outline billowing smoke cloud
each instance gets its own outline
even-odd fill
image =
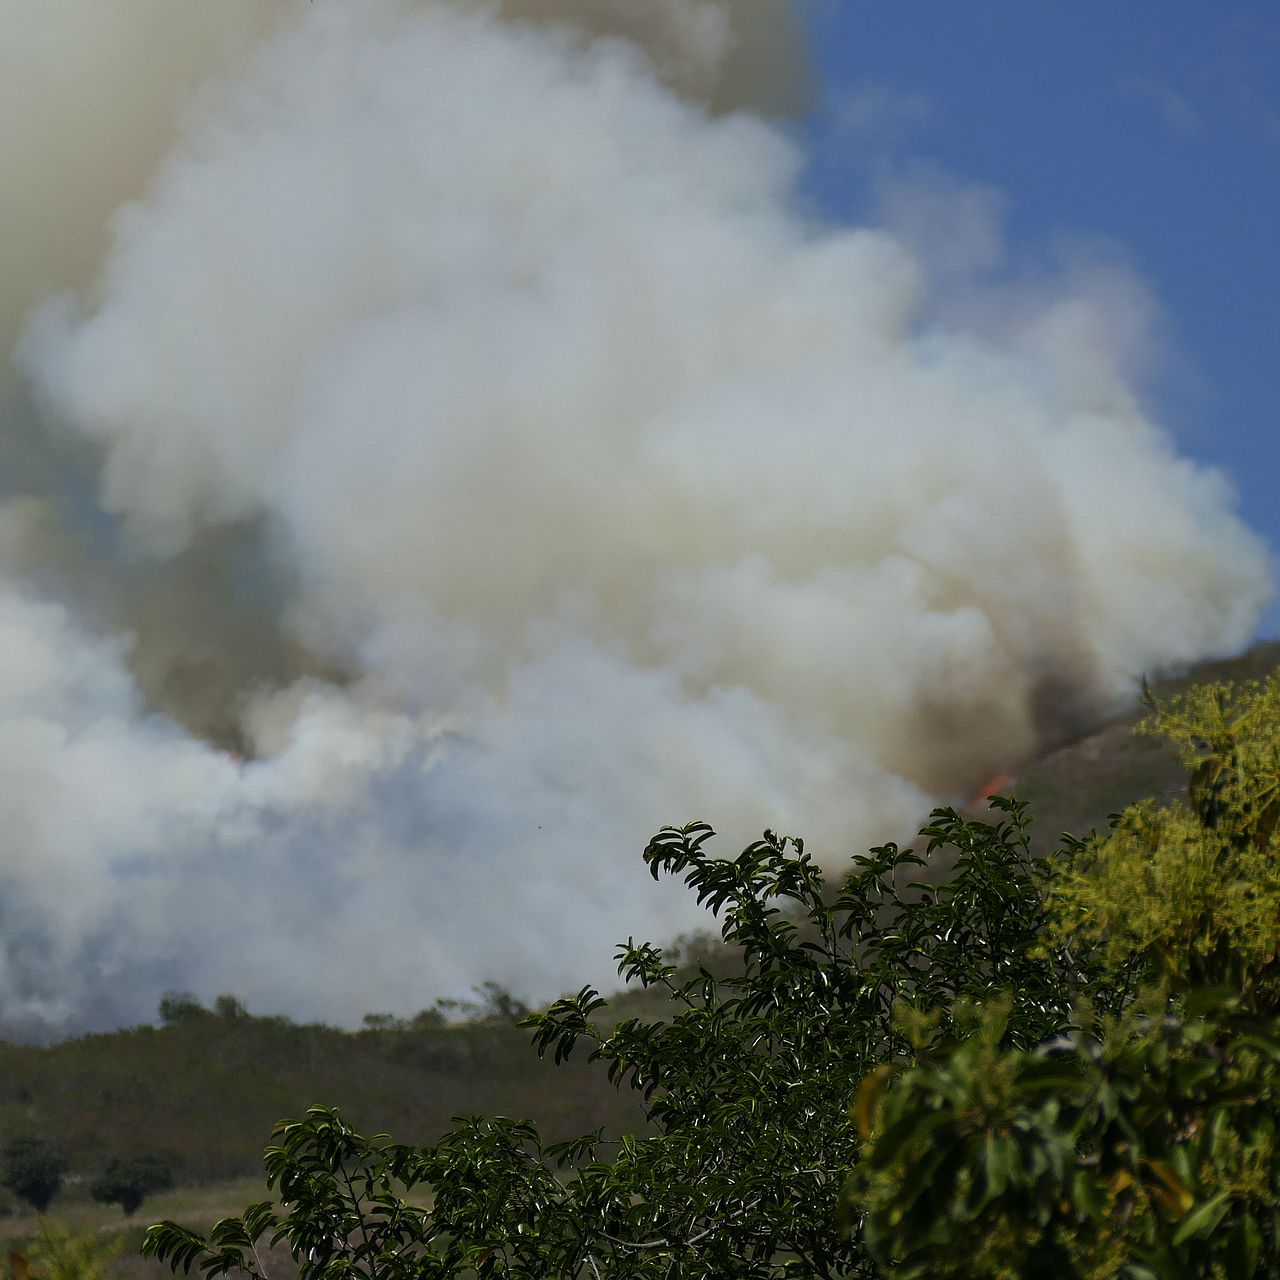
[[[274,0],[115,0],[108,6],[77,0],[43,0],[38,4],[1,0],[0,11],[0,173],[0,220],[7,248],[0,256],[0,342],[7,353],[16,337],[24,311],[51,288],[86,283],[107,246],[107,219],[124,200],[139,196],[158,160],[174,141],[178,109],[211,73],[229,64],[261,35],[281,5]]]
[[[729,111],[750,83],[775,108],[800,84],[793,59],[756,76],[775,7],[656,3],[639,25],[635,6],[508,2],[506,12],[443,0],[319,0],[286,12],[279,30],[188,106],[182,139],[153,173],[146,199],[120,210],[93,290],[42,304],[23,336],[19,360],[53,441],[92,464],[100,506],[44,536],[16,499],[0,511],[0,561],[12,566],[0,599],[0,992],[9,1018],[90,1024],[147,1017],[165,986],[235,991],[257,1007],[346,1020],[376,1006],[407,1011],[491,977],[532,996],[605,975],[618,937],[674,935],[701,919],[678,886],[651,884],[637,852],[658,824],[705,816],[738,842],[768,825],[801,833],[833,864],[870,842],[906,835],[935,799],[951,799],[1122,697],[1140,672],[1246,643],[1270,588],[1264,551],[1236,520],[1222,479],[1182,461],[1144,413],[1122,361],[1136,303],[1086,277],[1021,301],[1018,325],[967,327],[932,302],[925,259],[890,232],[813,226],[792,200],[797,150],[759,117]],[[104,627],[88,573],[40,573],[95,537],[109,546],[111,589],[138,584],[136,649]],[[193,626],[205,585],[238,608],[204,636]],[[591,7],[605,36],[564,23]],[[147,642],[170,656],[157,667],[136,657]]]
[[[160,159],[171,146],[190,99],[211,76],[224,73],[279,20],[287,0],[113,0],[108,6],[88,0],[0,0],[0,171],[9,179],[0,186],[0,219],[8,249],[0,258],[0,348],[9,351],[28,308],[54,288],[87,284],[108,245],[107,221],[124,202],[140,196]],[[793,112],[806,101],[805,57],[797,8],[776,0],[503,0],[501,9],[514,19],[570,26],[580,32],[631,39],[645,47],[664,82],[720,111],[745,106],[771,112]],[[6,393],[7,360],[0,363],[0,398]]]
[[[774,0],[576,0],[499,0],[499,11],[510,20],[565,26],[592,37],[625,38],[644,50],[657,76],[683,97],[701,102],[717,113],[749,106],[756,112],[791,114],[807,103],[809,86],[799,3]]]
[[[287,590],[287,571],[256,556],[257,530],[200,532],[176,563],[118,557],[113,531],[89,501],[100,457],[85,441],[44,432],[13,382],[8,354],[32,305],[59,288],[88,286],[109,242],[109,220],[125,202],[139,197],[177,136],[180,118],[201,111],[190,102],[209,78],[223,76],[289,9],[285,0],[119,0],[106,7],[88,0],[0,1],[0,170],[14,179],[0,185],[0,224],[10,250],[0,257],[0,498],[19,496],[6,515],[7,525],[26,524],[24,544],[44,547],[46,570],[55,565],[61,586],[102,625],[126,628],[138,636],[127,663],[151,703],[226,746],[240,746],[238,693],[254,683],[277,682],[289,671],[327,669],[276,629],[274,613],[261,607],[264,592]],[[552,25],[582,46],[593,36],[629,39],[644,48],[663,82],[717,112],[745,106],[772,114],[794,112],[806,101],[807,80],[798,9],[777,0],[507,0],[500,10],[514,20]]]

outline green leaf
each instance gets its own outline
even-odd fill
[[[1175,1248],[1192,1238],[1207,1238],[1217,1227],[1229,1209],[1231,1197],[1230,1192],[1224,1191],[1196,1205],[1185,1217],[1174,1236],[1172,1242]]]
[[[1227,1271],[1232,1280],[1250,1280],[1257,1272],[1263,1239],[1261,1230],[1253,1216],[1245,1211],[1235,1222],[1228,1237],[1226,1249]]]

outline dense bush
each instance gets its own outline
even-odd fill
[[[1280,865],[1275,838],[1280,806],[1280,678],[1261,685],[1203,687],[1158,707],[1142,728],[1171,738],[1191,773],[1187,797],[1164,807],[1144,802],[1119,815],[1104,839],[1072,842],[1046,904],[1046,935],[1059,945],[1092,944],[1109,963],[1143,973],[1148,982],[1118,1017],[1081,1007],[1071,1032],[1025,1052],[1000,1047],[998,1013],[989,1010],[974,1036],[925,1049],[915,1066],[883,1068],[861,1086],[858,1108],[867,1145],[846,1187],[845,1211],[882,1267],[902,1277],[1125,1277],[1129,1280],[1237,1280],[1280,1274],[1280,1028]]]
[[[24,1249],[9,1249],[5,1258],[7,1280],[104,1280],[124,1249],[124,1240],[119,1237],[104,1239],[94,1232],[76,1235],[47,1218],[42,1220],[37,1238]]]
[[[653,874],[682,875],[742,963],[733,973],[682,972],[649,943],[621,947],[619,971],[629,982],[668,993],[670,1017],[603,1024],[604,1001],[589,987],[527,1020],[537,1049],[562,1061],[584,1046],[615,1083],[643,1097],[648,1129],[609,1145],[599,1133],[548,1146],[531,1124],[502,1118],[461,1120],[439,1144],[423,1149],[362,1137],[326,1108],[279,1126],[265,1165],[284,1210],[265,1202],[215,1226],[208,1241],[170,1222],[151,1228],[145,1250],[178,1266],[262,1274],[256,1246],[264,1238],[287,1241],[304,1278],[327,1276],[681,1277],[1082,1277],[1244,1277],[1280,1274],[1280,1170],[1274,1138],[1280,1093],[1280,1046],[1274,1022],[1280,900],[1273,841],[1279,792],[1280,685],[1231,692],[1217,688],[1158,710],[1150,728],[1173,735],[1193,772],[1187,803],[1129,810],[1101,840],[1072,841],[1052,860],[1030,855],[1023,805],[997,799],[994,823],[971,822],[940,809],[925,832],[927,853],[954,852],[954,872],[939,888],[912,882],[923,859],[892,844],[872,851],[842,884],[828,885],[798,842],[767,835],[733,860],[709,856],[705,824],[661,831],[644,854]]]
[[[168,1026],[200,1020],[210,1016],[210,1012],[197,998],[193,993],[182,991],[169,991],[162,996],[158,1008],[158,1018],[162,1025]]]
[[[847,1187],[847,1213],[862,1213],[862,1238],[887,1275],[928,1280],[1016,1277],[1024,1280],[1123,1277],[1127,1280],[1238,1280],[1279,1274],[1280,1170],[1275,1139],[1280,1090],[1280,1039],[1274,1022],[1241,1012],[1238,1001],[1211,996],[1171,1006],[1160,992],[1147,992],[1119,1017],[1096,1031],[1079,1031],[1026,1052],[999,1047],[1000,1010],[987,1010],[970,1037],[924,1056],[924,1061],[896,1076],[871,1077],[857,1101],[868,1143]]]
[[[17,1137],[5,1148],[0,1176],[0,1182],[39,1213],[44,1213],[60,1189],[69,1165],[67,1158],[54,1144],[42,1137]]]
[[[147,1197],[159,1191],[171,1189],[174,1184],[173,1169],[167,1162],[155,1156],[139,1156],[112,1160],[102,1175],[91,1184],[90,1193],[93,1199],[101,1203],[118,1204],[125,1216],[132,1216]]]

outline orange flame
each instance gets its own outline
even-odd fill
[[[985,807],[985,803],[993,796],[1006,795],[1014,782],[1014,778],[1008,774],[998,774],[976,791],[968,803],[969,808]]]

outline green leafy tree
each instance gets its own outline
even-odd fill
[[[201,1004],[194,994],[186,991],[169,991],[162,996],[158,1008],[158,1016],[161,1023],[167,1026],[190,1022],[211,1017],[210,1010]]]
[[[39,1213],[44,1213],[60,1189],[69,1165],[68,1160],[58,1148],[48,1140],[36,1137],[20,1137],[10,1142],[4,1152],[0,1182]]]
[[[483,983],[477,990],[480,1000],[477,1012],[479,1019],[501,1023],[512,1023],[517,1024],[530,1015],[530,1008],[499,984],[491,980]]]
[[[90,1185],[90,1194],[95,1201],[108,1204],[118,1204],[126,1217],[133,1215],[148,1196],[173,1187],[174,1181],[173,1169],[169,1163],[154,1155],[111,1160],[103,1174]]]
[[[1004,1010],[971,1015],[978,1034],[925,1047],[919,1062],[879,1070],[863,1080],[855,1109],[867,1144],[846,1186],[844,1211],[883,1270],[902,1277],[1004,1277],[1021,1280],[1122,1277],[1126,1280],[1240,1280],[1280,1274],[1280,1036],[1277,973],[1280,909],[1276,824],[1280,800],[1280,678],[1261,685],[1204,687],[1154,711],[1143,730],[1167,735],[1181,750],[1191,775],[1187,798],[1162,809],[1149,802],[1129,808],[1100,840],[1073,842],[1070,861],[1048,895],[1049,938],[1091,945],[1112,964],[1142,971],[1150,981],[1117,1017],[1082,1008],[1071,1031],[1028,1050],[1011,1049],[1000,1034]]]
[[[1104,1004],[1119,997],[1099,984],[1086,956],[1057,946],[1039,949],[1048,868],[1029,854],[1022,807],[1003,801],[998,824],[972,823],[941,810],[925,833],[930,851],[954,850],[955,874],[941,888],[912,883],[923,858],[890,844],[861,857],[846,881],[829,886],[800,843],[767,834],[734,859],[710,857],[706,824],[661,831],[644,853],[652,874],[679,875],[720,922],[720,936],[741,965],[727,976],[681,970],[652,945],[630,941],[619,950],[619,971],[629,983],[665,991],[672,1011],[666,1019],[602,1023],[605,1002],[589,987],[526,1020],[538,1051],[561,1061],[585,1049],[616,1087],[636,1090],[644,1101],[649,1128],[611,1143],[600,1132],[548,1146],[531,1124],[503,1118],[461,1120],[436,1146],[420,1149],[363,1137],[333,1111],[315,1107],[303,1120],[281,1124],[266,1157],[268,1182],[287,1207],[283,1214],[265,1202],[215,1226],[207,1239],[169,1222],[151,1228],[144,1248],[176,1266],[261,1274],[260,1242],[287,1241],[304,1280],[337,1273],[382,1280],[397,1276],[774,1277],[871,1276],[873,1266],[860,1238],[836,1231],[835,1214],[842,1177],[863,1142],[848,1111],[859,1082],[877,1064],[915,1050],[893,1015],[902,1006],[930,1013],[933,1040],[948,1036],[957,1000],[1003,993],[1009,1009],[999,1043],[1026,1047],[1068,1028],[1073,994],[1082,991]]]

